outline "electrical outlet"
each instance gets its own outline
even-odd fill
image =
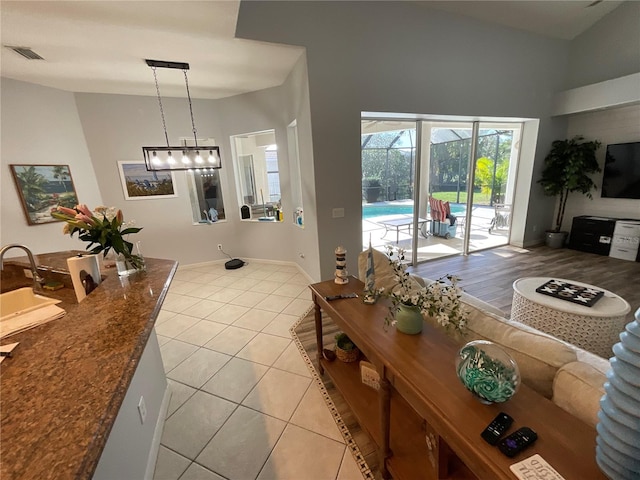
[[[33,279],[33,275],[32,271],[28,269],[24,269],[23,271],[26,278]]]
[[[138,404],[138,408],[140,419],[143,425],[146,419],[147,411],[145,401],[143,396],[141,396]]]
[[[222,244],[218,244],[217,247],[219,251],[222,251],[223,247],[223,246]]]

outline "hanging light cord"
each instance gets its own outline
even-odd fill
[[[192,125],[193,131],[194,136],[195,146],[198,147],[197,138],[197,131],[195,125],[193,113],[191,97],[190,96],[188,80],[187,74],[187,70],[183,68],[183,71],[185,79],[185,83],[187,92],[190,111]]]
[[[163,109],[158,82],[157,78],[156,67],[152,67],[155,83],[159,105],[165,137],[167,143],[167,147],[170,147],[166,125],[164,112]]]

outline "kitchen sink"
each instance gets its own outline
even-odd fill
[[[62,301],[50,298],[34,293],[33,288],[29,287],[25,287],[0,294],[0,322],[7,320],[50,305],[56,304]]]

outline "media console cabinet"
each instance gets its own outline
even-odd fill
[[[349,405],[360,424],[378,447],[383,478],[406,479],[516,479],[509,466],[538,453],[566,479],[606,479],[595,462],[596,431],[523,384],[512,399],[502,404],[483,405],[463,387],[455,372],[455,361],[459,348],[451,339],[426,323],[419,335],[407,335],[397,332],[394,327],[383,329],[383,321],[388,312],[388,302],[382,299],[373,305],[365,305],[359,297],[327,301],[326,296],[363,292],[364,284],[351,276],[348,284],[338,285],[332,280],[310,285],[314,302],[319,374],[328,374]],[[323,358],[322,312],[349,336],[380,374],[380,387],[377,391],[361,382],[359,362],[344,363],[336,359],[331,362]],[[501,410],[515,419],[509,432],[526,425],[538,433],[539,438],[533,446],[510,459],[481,439],[480,433]]]
[[[573,218],[569,241],[569,248],[586,252],[609,256],[620,259],[632,261],[640,261],[640,220],[611,218],[610,217],[586,216],[577,216]]]

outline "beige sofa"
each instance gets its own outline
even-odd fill
[[[434,326],[453,338],[462,345],[471,340],[488,340],[500,345],[516,360],[524,383],[552,401],[566,411],[595,427],[598,421],[599,401],[604,394],[605,373],[610,369],[609,361],[523,324],[510,320],[498,309],[468,294],[463,294],[462,300],[469,312],[467,331],[462,335],[445,329],[432,320],[427,318]],[[377,288],[383,287],[387,289],[393,288],[397,283],[387,257],[374,249],[374,262]],[[364,281],[367,258],[366,250],[359,255],[359,277]],[[412,276],[416,282],[422,285],[433,280]]]

